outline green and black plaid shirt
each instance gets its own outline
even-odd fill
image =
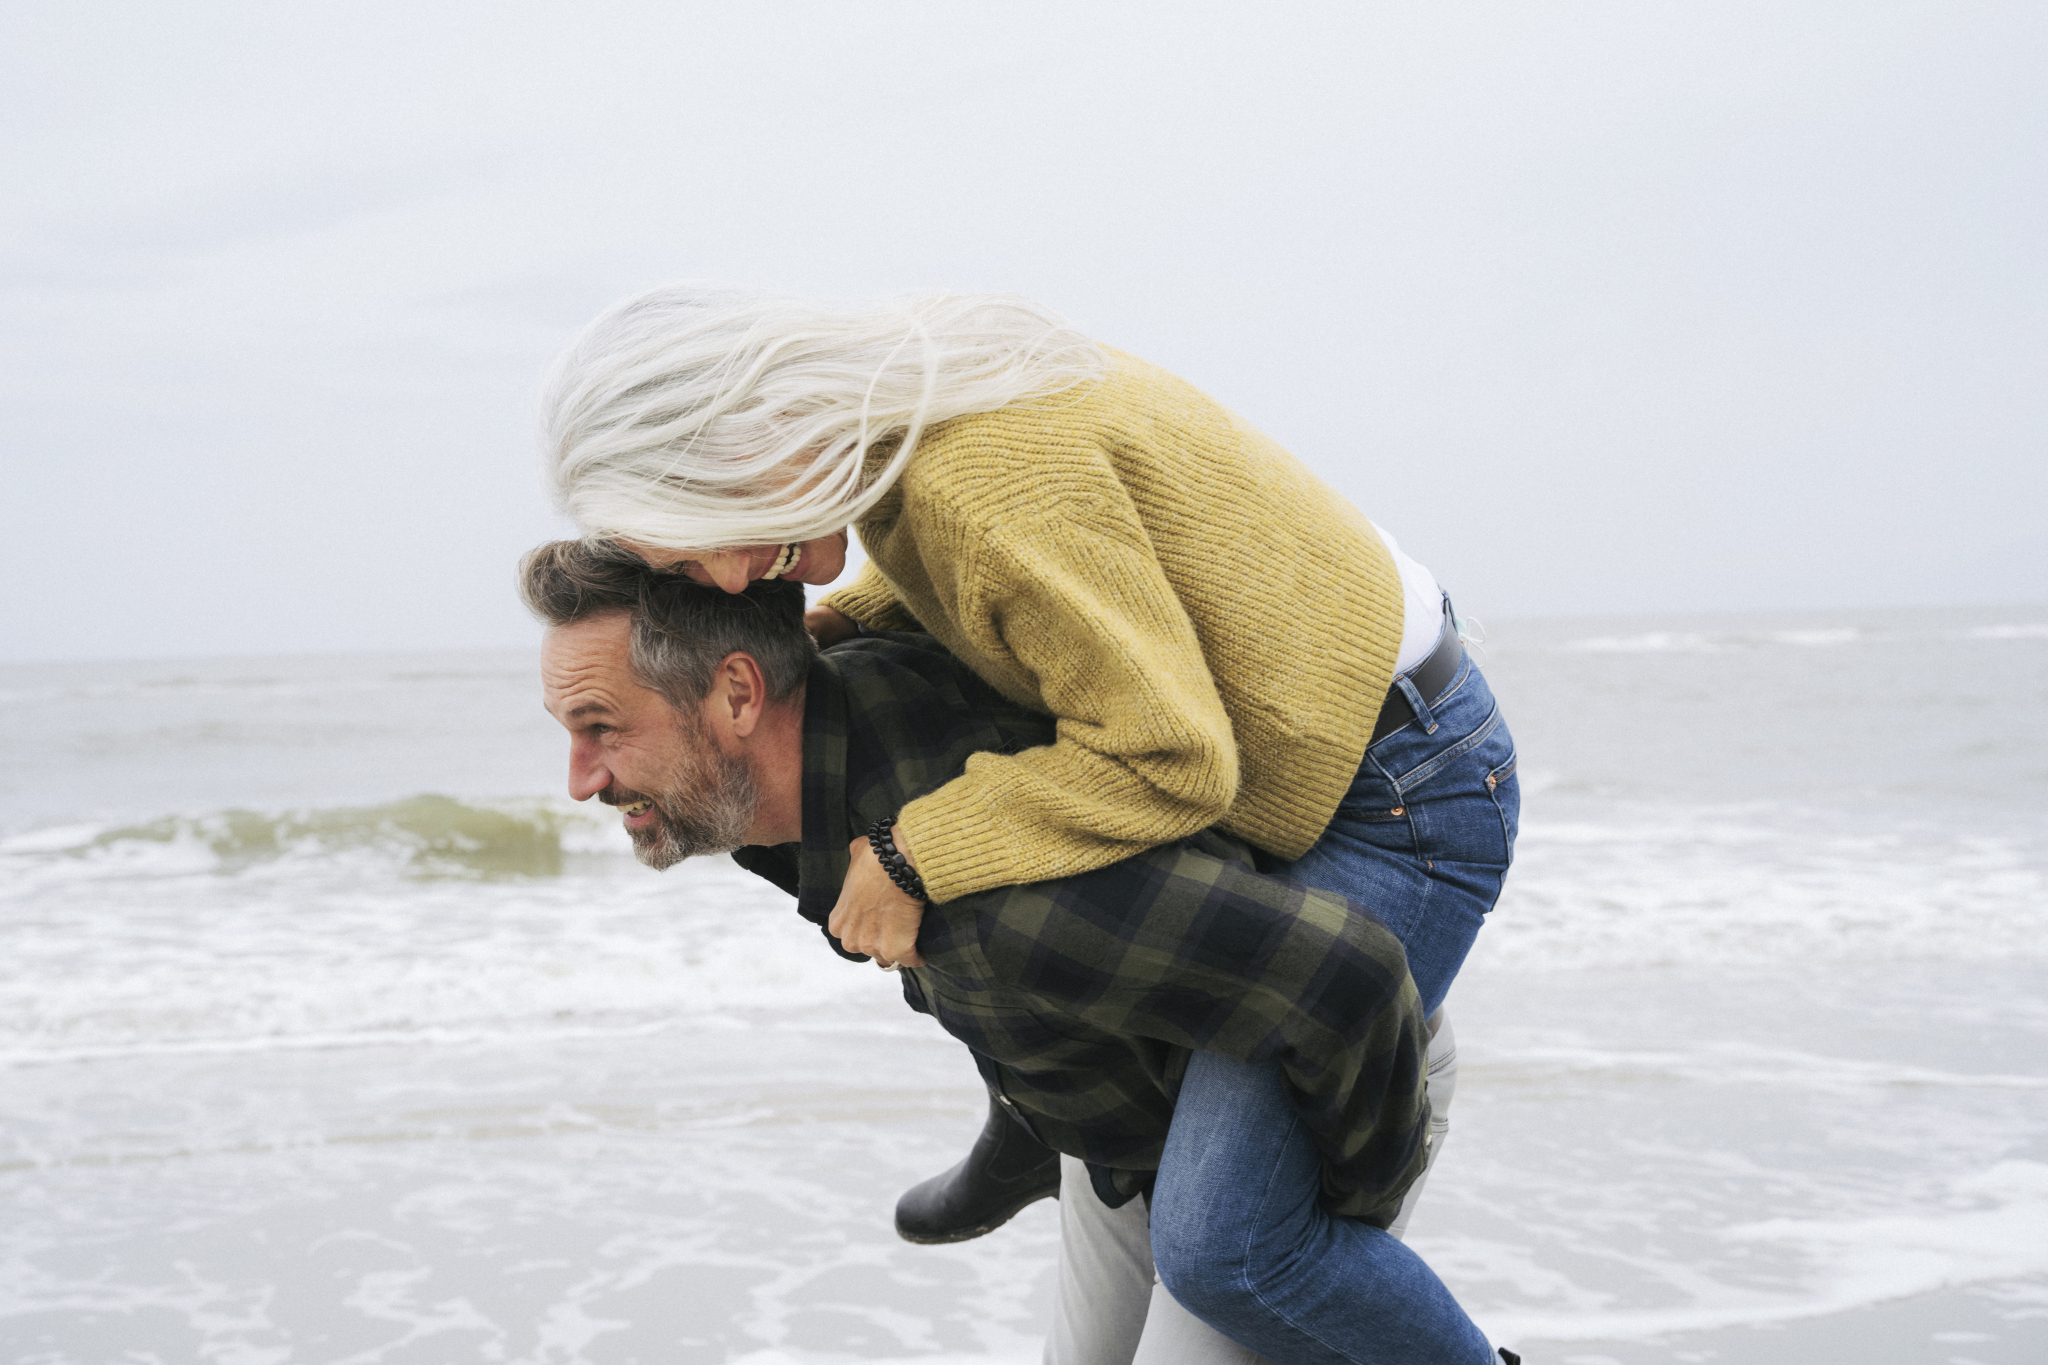
[[[928,965],[901,973],[906,1000],[969,1046],[989,1087],[1050,1146],[1088,1161],[1097,1190],[1115,1204],[1150,1186],[1191,1049],[1282,1065],[1295,1105],[1324,1156],[1324,1196],[1331,1211],[1385,1225],[1424,1162],[1426,1031],[1400,942],[1361,905],[1255,871],[1249,846],[1215,830],[1080,876],[977,894],[927,909],[917,944]],[[847,845],[870,824],[961,773],[971,755],[1051,743],[1053,720],[1010,703],[925,635],[893,634],[858,638],[820,657],[809,674],[804,733],[802,845],[742,850],[735,859],[797,894],[801,914],[823,926],[849,866]]]

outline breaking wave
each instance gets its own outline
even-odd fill
[[[236,874],[258,865],[365,854],[415,879],[545,877],[562,873],[565,853],[601,851],[624,842],[605,839],[598,816],[537,801],[493,805],[466,803],[444,795],[424,794],[380,805],[273,812],[232,809],[196,815],[171,815],[140,823],[104,827],[86,825],[46,829],[0,841],[0,862],[91,872]]]

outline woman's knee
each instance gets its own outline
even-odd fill
[[[1156,1208],[1152,1229],[1152,1253],[1159,1280],[1176,1301],[1198,1317],[1211,1323],[1236,1320],[1253,1295],[1244,1228],[1219,1226],[1217,1221],[1198,1217],[1162,1221]]]
[[[1265,1312],[1265,1303],[1304,1272],[1316,1258],[1319,1222],[1289,1218],[1275,1219],[1271,1207],[1201,1207],[1184,1203],[1178,1210],[1155,1202],[1152,1212],[1151,1241],[1154,1264],[1160,1281],[1180,1304],[1213,1325],[1244,1322]]]

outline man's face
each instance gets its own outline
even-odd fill
[[[625,613],[615,611],[547,630],[541,656],[545,706],[571,734],[570,795],[580,801],[592,796],[621,810],[638,859],[659,870],[691,856],[730,851],[746,843],[760,796],[752,771],[741,757],[721,751],[698,715],[678,711],[634,676],[629,662],[630,622]]]

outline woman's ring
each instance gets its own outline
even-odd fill
[[[896,972],[900,970],[900,964],[894,963],[883,963],[879,958],[875,958],[876,964],[883,972]]]

